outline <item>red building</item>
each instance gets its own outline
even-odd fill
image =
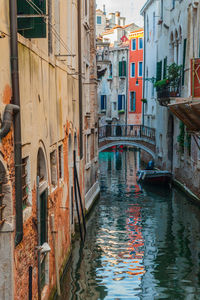
[[[143,29],[139,29],[139,30],[134,31],[129,34],[129,50],[130,48],[129,57],[129,77],[128,100],[128,111],[127,116],[128,114],[127,123],[130,124],[138,124],[138,125],[142,124],[142,103],[141,98],[142,100],[143,78],[143,39],[144,33]]]

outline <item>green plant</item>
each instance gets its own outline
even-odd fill
[[[147,99],[146,98],[142,98],[141,100],[143,103],[147,103]]]
[[[177,140],[179,144],[179,150],[182,155],[184,152],[184,148],[185,132],[185,126],[183,122],[181,121],[180,120],[179,131],[180,129],[179,137],[178,135]]]
[[[182,72],[182,65],[180,65],[180,66],[175,63],[171,64],[171,65],[167,67],[167,71],[169,83],[170,86],[173,91],[177,91],[180,85]]]
[[[155,83],[154,86],[158,92],[159,91],[160,91],[164,89],[169,86],[169,80],[167,79],[162,79],[164,80],[160,80]]]
[[[118,113],[120,114],[124,114],[125,112],[125,110],[119,110]]]
[[[188,155],[191,156],[191,133],[190,135],[187,131],[186,138],[186,146],[188,151]]]

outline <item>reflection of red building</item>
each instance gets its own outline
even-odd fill
[[[139,29],[141,30],[134,31],[129,34],[129,50],[130,48],[129,57],[129,80],[128,103],[128,124],[142,124],[142,94],[143,82],[142,77],[143,79],[143,39],[144,33],[143,29]]]

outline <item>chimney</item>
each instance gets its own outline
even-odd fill
[[[120,13],[118,10],[115,14],[116,25],[120,25]]]
[[[105,16],[106,14],[106,7],[104,3],[103,8],[103,12]]]

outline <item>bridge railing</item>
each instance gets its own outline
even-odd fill
[[[100,141],[105,138],[110,137],[114,137],[118,138],[123,137],[129,138],[127,137],[134,138],[145,138],[151,141],[155,142],[155,129],[142,125],[105,125],[100,127],[99,128],[99,141]]]

